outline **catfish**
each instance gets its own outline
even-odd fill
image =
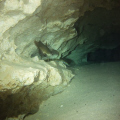
[[[40,41],[34,41],[35,44],[39,51],[41,55],[48,56],[53,55],[52,51],[48,48],[47,44],[45,45]]]

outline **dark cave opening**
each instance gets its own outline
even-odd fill
[[[75,49],[66,57],[70,62],[70,65],[84,65],[93,63],[108,62],[113,62],[120,61],[120,16],[119,11],[120,13],[120,8],[114,8],[110,10],[108,10],[104,8],[98,7],[99,8],[95,8],[93,11],[89,11],[85,12],[84,16],[82,16],[76,21],[75,26],[74,26],[78,34],[77,35],[77,44]]]
[[[120,61],[120,46],[117,47],[112,49],[105,49],[99,48],[97,49],[93,52],[89,52],[87,55],[87,62],[93,62],[97,63],[102,62],[113,62]]]

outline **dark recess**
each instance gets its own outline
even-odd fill
[[[89,52],[87,55],[87,61],[90,62],[113,62],[120,61],[120,46],[117,47],[113,49],[100,49],[102,48],[97,49],[93,52]]]

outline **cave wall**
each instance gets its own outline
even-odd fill
[[[6,120],[10,120],[7,118],[15,119],[22,120],[28,114],[32,114],[36,113],[39,109],[40,104],[51,96],[59,93],[62,92],[74,76],[70,70],[67,70],[65,65],[59,62],[52,62],[48,64],[45,61],[37,62],[30,61],[26,59],[18,63],[11,62],[5,61],[0,61],[0,114],[0,119],[3,120],[6,118]]]
[[[96,39],[88,39],[92,33],[91,31],[92,25],[88,24],[87,17],[85,20],[80,20],[82,15],[84,17],[85,11],[93,11],[97,7],[106,8],[106,11],[114,8],[119,6],[119,0],[114,1],[112,0],[50,0],[0,0],[0,63],[0,102],[1,106],[0,111],[1,112],[0,117],[1,120],[6,118],[7,120],[18,119],[24,119],[25,114],[31,114],[36,112],[40,103],[48,98],[52,95],[54,95],[64,90],[64,89],[69,83],[74,76],[71,71],[67,69],[63,61],[58,59],[66,57],[70,52],[76,48],[81,52],[76,53],[86,53],[87,49],[92,49],[93,41]],[[39,48],[35,45],[35,41],[41,42],[50,50],[55,51],[47,57],[47,55],[42,58],[39,52]],[[49,62],[45,62],[46,59],[54,60]],[[72,54],[72,58],[78,57],[80,55],[75,56]],[[102,29],[100,33],[102,36],[104,32]],[[75,26],[79,23],[78,27]],[[76,23],[77,19],[79,21]],[[95,28],[95,25],[92,27]]]
[[[78,19],[81,16],[83,16],[85,11],[90,11],[94,10],[95,7],[104,7],[107,9],[111,9],[117,6],[119,6],[118,1],[106,0],[107,1],[99,0],[98,1],[92,0],[93,1],[85,0],[68,0],[70,1],[64,0],[58,1],[50,0],[37,0],[33,1],[29,0],[19,0],[21,1],[15,0],[1,0],[0,3],[0,15],[1,13],[0,20],[1,25],[0,36],[0,42],[1,40],[0,46],[1,54],[0,58],[5,59],[13,60],[17,60],[17,55],[26,57],[37,56],[40,58],[38,52],[38,50],[34,43],[35,40],[40,41],[41,41],[45,44],[47,43],[49,49],[52,49],[56,51],[56,53],[52,55],[49,56],[49,59],[54,59],[66,56],[71,50],[75,48],[78,43],[76,41],[77,36],[77,32],[74,26],[74,24]],[[12,53],[12,57],[8,56],[11,55]],[[60,54],[55,54],[58,52]]]
[[[88,53],[93,52],[97,49],[104,49],[108,50],[108,54],[111,51],[112,53],[113,49],[114,49],[120,45],[120,8],[114,8],[110,10],[108,10],[105,8],[97,7],[99,8],[95,8],[93,11],[89,11],[84,14],[84,16],[80,17],[78,21],[76,22],[75,27],[78,33],[78,39],[77,37],[78,45],[75,49],[71,54],[67,56],[67,58],[73,60],[75,64],[79,64],[87,62]],[[98,53],[98,55],[96,53],[96,58],[98,57],[98,60],[100,57],[102,61],[102,57],[106,54],[101,50],[102,54]],[[111,55],[116,53],[115,52],[111,54]],[[107,58],[107,53],[106,56]],[[110,57],[109,55],[108,57]],[[90,57],[90,54],[89,55]],[[95,57],[95,54],[94,55]],[[102,55],[103,53],[103,56]]]

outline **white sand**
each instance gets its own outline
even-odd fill
[[[41,105],[39,112],[33,115],[31,115],[25,118],[25,120],[120,120],[120,62],[115,62],[117,63],[112,63],[94,64],[82,66],[74,68],[74,71],[76,75],[70,84],[70,86],[63,92],[50,98]]]

